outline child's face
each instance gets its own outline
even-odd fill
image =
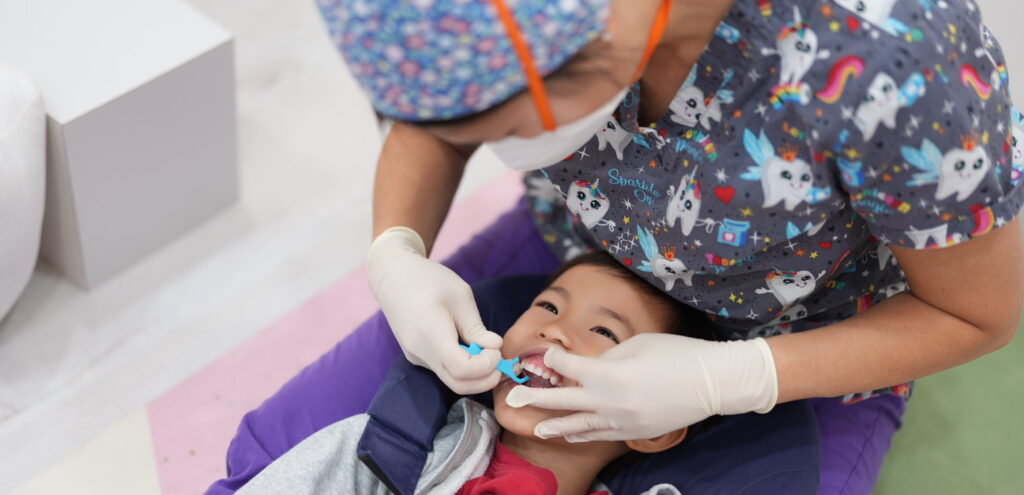
[[[638,333],[664,333],[670,312],[660,303],[603,267],[582,265],[569,269],[533,300],[532,304],[506,333],[501,351],[505,359],[520,357],[522,373],[530,379],[523,385],[535,387],[574,386],[577,382],[562,377],[545,366],[543,362],[544,353],[550,347],[559,346],[574,354],[595,357]],[[516,383],[505,376],[493,391],[496,417],[503,428],[517,435],[532,436],[536,424],[544,420],[571,414],[576,411],[560,411],[531,407],[513,408],[504,403],[507,394]],[[549,379],[542,378],[546,373]]]

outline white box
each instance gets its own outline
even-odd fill
[[[94,287],[232,203],[238,195],[233,44],[231,34],[180,0],[0,0],[0,59],[28,72],[40,88],[48,113],[47,200],[41,251],[44,258],[81,286]]]

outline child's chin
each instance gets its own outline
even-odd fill
[[[534,436],[534,427],[542,421],[567,415],[564,411],[550,410],[527,406],[519,408],[513,408],[504,402],[510,387],[499,387],[494,394],[495,415],[498,422],[503,429],[519,436]]]

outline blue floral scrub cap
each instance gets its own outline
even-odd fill
[[[353,74],[370,97],[375,110],[386,116],[408,121],[448,120],[471,115],[492,107],[526,88],[527,80],[512,43],[492,1],[484,0],[316,0],[333,41],[344,57]],[[608,0],[505,0],[529,49],[538,72],[544,77],[554,71],[603,31],[607,17]]]

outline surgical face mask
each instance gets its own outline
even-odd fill
[[[485,144],[510,168],[522,171],[530,171],[550,166],[564,159],[590,140],[598,131],[606,126],[610,121],[614,122],[612,115],[625,95],[629,87],[619,92],[608,102],[593,112],[573,122],[528,138],[509,136]]]

